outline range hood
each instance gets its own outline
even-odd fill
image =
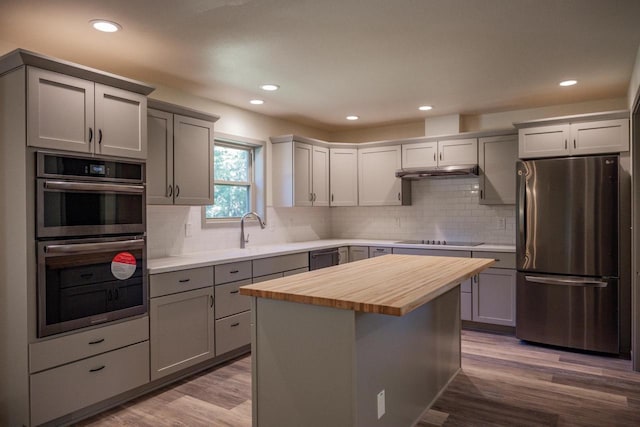
[[[447,166],[437,167],[439,166],[418,168],[407,168],[396,170],[396,177],[408,180],[416,180],[430,178],[465,177],[474,176],[478,176],[478,164],[466,164],[468,165]]]

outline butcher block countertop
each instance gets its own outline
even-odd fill
[[[393,254],[377,257],[259,283],[240,287],[240,294],[250,296],[338,308],[363,312],[402,316],[442,295],[462,282],[492,265],[496,260],[490,259],[422,256]]]

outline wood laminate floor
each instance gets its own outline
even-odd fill
[[[462,371],[419,423],[420,427],[431,426],[640,426],[640,373],[632,372],[630,361],[525,344],[512,336],[470,331],[462,331]],[[78,426],[251,426],[251,367],[249,355],[147,395],[82,422]]]

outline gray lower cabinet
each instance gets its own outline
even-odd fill
[[[399,254],[433,256],[458,257],[463,257],[467,258],[471,257],[471,252],[467,251],[431,249],[409,248],[393,248],[393,254]],[[461,282],[460,291],[460,308],[461,320],[473,320],[472,309],[472,304],[473,300],[472,293],[472,286],[471,279]]]
[[[147,341],[105,353],[38,373],[30,376],[31,402],[31,425],[38,425],[99,402],[142,385],[149,381],[149,342]]]
[[[492,258],[497,261],[493,266],[474,277],[472,293],[473,297],[472,308],[472,321],[507,326],[516,326],[516,282],[515,253],[481,252],[473,251],[473,258]]]
[[[150,332],[151,354],[151,381],[211,358],[215,355],[214,342],[214,299],[213,286],[150,299]]]
[[[473,320],[479,322],[489,323],[508,326],[515,326],[516,317],[515,316],[515,292],[516,270],[489,268],[475,277],[473,283]]]
[[[348,256],[349,262],[352,262],[360,260],[369,258],[369,248],[365,246],[350,246],[349,249]]]

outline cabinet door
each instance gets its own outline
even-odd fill
[[[174,203],[184,205],[213,205],[213,155],[214,123],[202,120],[178,115],[174,115]]]
[[[401,167],[401,146],[390,146],[388,147],[382,147],[359,149],[358,154],[358,170],[359,206],[367,206],[402,205],[401,183],[401,179],[395,177],[395,171]]]
[[[538,127],[524,128],[519,130],[519,156],[521,159],[546,157],[563,156],[568,154],[568,143],[570,135],[570,126],[567,124],[543,126]]]
[[[516,180],[515,169],[515,164],[517,160],[518,150],[518,140],[516,135],[480,138],[479,143],[478,157],[479,169],[479,187],[480,193],[479,204],[515,204],[515,184]]]
[[[438,145],[436,141],[428,142],[402,145],[402,168],[432,167],[437,165],[437,159]]]
[[[317,146],[313,146],[313,152],[312,159],[313,163],[312,168],[312,182],[313,206],[329,206],[329,149],[327,148]]]
[[[357,155],[357,149],[339,149],[330,148],[330,206],[357,206],[358,202],[358,178]]]
[[[146,195],[148,204],[173,204],[173,114],[153,109],[148,109],[147,126],[148,124],[148,157],[146,165],[147,181],[147,193]]]
[[[463,139],[442,141],[438,141],[438,166],[452,166],[468,164],[476,165],[478,161],[477,144],[477,138],[469,138],[467,139]]]
[[[612,120],[578,123],[571,124],[571,134],[572,142],[571,147],[572,154],[591,154],[624,152],[629,150],[629,119],[620,119],[618,120]]]
[[[473,321],[510,326],[515,326],[515,322],[516,318],[515,314],[516,308],[515,302],[516,278],[516,271],[508,269],[498,269],[490,268],[474,277],[473,285]]]
[[[27,72],[28,83],[27,90],[27,145],[39,147],[88,153],[92,152],[92,142],[95,141],[94,128],[94,83],[89,81],[49,71],[28,67]]]
[[[150,299],[151,381],[195,364],[214,356],[214,303],[213,287],[196,290]]]
[[[294,187],[294,206],[312,206],[313,193],[312,180],[312,166],[313,146],[309,144],[294,142],[294,153],[293,157],[294,163],[293,185]]]
[[[96,153],[106,155],[142,159],[146,159],[147,155],[147,98],[143,95],[95,83],[95,125],[98,133],[97,138],[98,143],[94,145]]]

